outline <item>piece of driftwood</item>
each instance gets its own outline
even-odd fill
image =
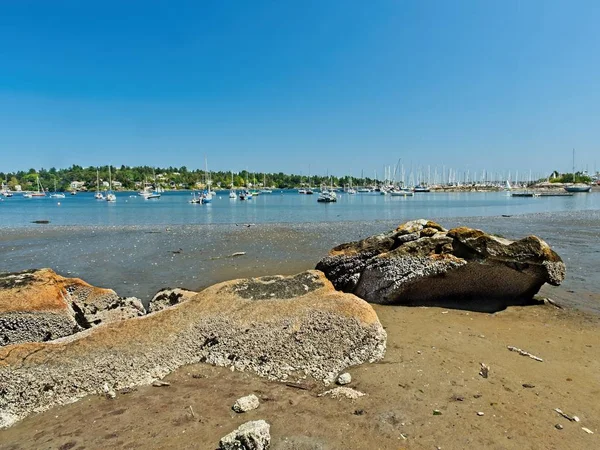
[[[507,346],[508,350],[511,351],[516,352],[523,356],[526,356],[539,362],[543,362],[543,359],[528,352],[517,347],[513,346]]]

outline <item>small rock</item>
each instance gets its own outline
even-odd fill
[[[350,374],[346,372],[338,376],[337,380],[337,384],[340,385],[345,385],[350,383],[352,379]]]
[[[442,412],[439,410],[435,409],[434,411],[433,409],[433,415],[435,416],[439,415],[442,415]]]
[[[109,387],[107,383],[105,383],[103,387],[103,391],[106,397],[107,398],[112,399],[116,398],[116,393],[113,389]]]
[[[112,399],[116,398],[116,392],[112,389],[105,393],[105,396],[110,399]]]
[[[484,412],[480,412],[482,411],[476,413],[478,414],[476,415],[480,416],[484,416]]]
[[[236,413],[242,413],[256,409],[259,407],[259,400],[257,396],[253,394],[247,396],[239,398],[235,403],[232,408]]]
[[[171,385],[169,384],[171,383],[160,380],[157,380],[152,383],[153,388],[154,387],[166,387]]]
[[[589,429],[585,427],[582,427],[582,430],[589,434],[594,434],[594,432]]]
[[[245,422],[238,428],[221,439],[219,445],[219,450],[266,450],[270,445],[271,438],[270,433],[270,425],[264,420]]]
[[[484,378],[488,378],[489,372],[489,366],[483,363],[480,363],[481,368],[479,374],[481,376]]]
[[[344,397],[350,399],[356,399],[365,395],[364,393],[358,391],[351,388],[345,387],[338,387],[333,389],[329,390],[318,395],[320,397],[329,395],[330,397],[338,399]]]
[[[535,385],[529,383],[525,383],[521,385],[525,388],[535,388]]]
[[[366,411],[363,409],[358,409],[356,410],[355,410],[353,414],[359,416],[364,415]]]
[[[556,424],[555,427],[556,429],[561,430],[564,428],[562,424]]]
[[[120,390],[119,391],[120,394],[128,394],[138,390],[134,387],[126,387]]]

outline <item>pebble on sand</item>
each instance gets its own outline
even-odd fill
[[[236,413],[242,413],[256,409],[259,407],[259,400],[257,396],[251,393],[250,395],[239,398],[235,403],[232,408]]]
[[[346,372],[347,373],[340,374],[337,379],[337,384],[340,385],[344,385],[349,384],[352,380],[351,376],[350,374]]]
[[[365,394],[359,391],[346,387],[338,387],[333,389],[326,391],[318,395],[319,397],[326,396],[330,396],[333,398],[339,399],[344,397],[350,399],[356,399],[365,395]]]

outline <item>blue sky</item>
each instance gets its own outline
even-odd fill
[[[459,170],[569,171],[572,151],[575,147],[578,169],[600,169],[600,2],[594,1],[352,1],[198,1],[194,2],[98,1],[0,1],[0,170],[112,164],[203,167],[206,154],[210,169],[296,172],[329,173],[372,173],[401,159],[407,167],[452,167]]]

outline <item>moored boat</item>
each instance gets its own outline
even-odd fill
[[[112,184],[111,173],[111,169],[110,164],[108,169],[109,173],[109,189],[106,196],[106,201],[112,203],[116,202],[116,196],[112,191]]]
[[[572,171],[573,177],[573,184],[569,184],[563,187],[568,193],[589,193],[591,190],[591,186],[585,183],[577,182],[577,175],[575,171],[575,151],[573,148],[573,173]]]
[[[430,192],[430,188],[428,186],[422,185],[418,185],[413,188],[413,192],[418,193],[426,193]]]
[[[564,186],[564,188],[567,192],[572,193],[585,193],[590,192],[592,187],[589,185],[582,183],[575,183],[575,184]]]

